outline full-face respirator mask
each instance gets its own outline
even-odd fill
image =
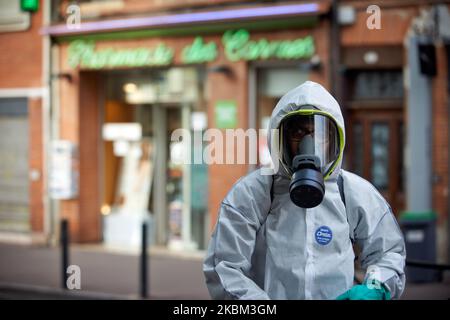
[[[340,157],[340,134],[338,125],[332,116],[311,106],[303,106],[299,110],[291,112],[284,117],[280,124],[280,139],[281,163],[292,176],[289,188],[290,196],[293,203],[302,208],[312,208],[318,206],[323,200],[325,193],[325,185],[324,181],[331,173],[334,169]]]

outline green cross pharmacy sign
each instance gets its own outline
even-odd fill
[[[229,100],[221,100],[216,102],[215,107],[215,124],[217,128],[222,129],[232,129],[236,128],[237,124],[237,105],[235,101]]]

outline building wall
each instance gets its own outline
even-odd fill
[[[174,10],[182,8],[202,8],[213,5],[229,5],[238,4],[242,2],[241,0],[124,0],[122,1],[111,1],[108,3],[102,1],[79,3],[83,19],[97,19],[101,17],[109,17],[140,14],[143,12],[159,12],[167,10]],[[69,0],[63,0],[59,9],[61,17],[65,14],[67,7],[73,3]]]
[[[208,104],[208,110],[209,126],[215,129],[214,105],[219,100],[235,100],[237,104],[238,123],[236,127],[246,129],[248,128],[248,114],[247,110],[248,96],[248,68],[246,62],[231,63],[222,60],[217,63],[227,65],[231,69],[233,77],[228,77],[222,74],[217,74],[211,75],[208,79],[211,90],[211,98]],[[209,179],[208,185],[209,195],[208,208],[210,215],[211,227],[215,225],[221,201],[225,196],[233,184],[241,177],[247,174],[247,166],[243,165],[213,164],[208,166]],[[222,130],[225,136],[225,130]],[[224,151],[224,155],[228,151]]]
[[[79,221],[79,226],[81,231],[79,237],[79,242],[95,242],[101,240],[101,217],[99,213],[101,202],[100,193],[101,177],[99,177],[102,167],[100,163],[102,148],[102,144],[100,135],[101,129],[101,121],[100,117],[101,113],[99,106],[100,97],[102,93],[101,89],[100,74],[92,72],[81,73],[79,97],[81,103],[79,106],[79,119],[82,120],[79,124],[79,162],[80,176],[79,187],[80,191],[79,196],[79,206],[80,210]]]
[[[381,9],[381,29],[369,29],[367,26],[367,21],[370,15],[370,14],[366,12],[366,7],[361,7],[356,13],[356,20],[354,24],[342,27],[341,32],[341,45],[345,47],[348,46],[352,46],[385,45],[399,45],[403,44],[403,41],[412,19],[417,15],[418,11],[417,7]]]
[[[19,88],[42,87],[42,53],[43,41],[39,31],[42,26],[43,16],[41,3],[41,8],[35,13],[31,13],[31,28],[25,31],[0,33],[0,42],[2,49],[0,57],[0,88]]]
[[[8,90],[13,89],[40,89],[43,85],[42,81],[43,73],[43,40],[42,36],[39,32],[43,22],[43,1],[41,1],[39,10],[35,13],[31,13],[30,26],[29,30],[14,32],[6,32],[0,33],[0,45],[1,49],[0,60],[0,90],[8,94]],[[45,177],[44,166],[43,133],[43,111],[42,96],[34,94],[28,97],[29,133],[29,171],[36,174],[32,180],[30,177],[29,196],[30,224],[31,225],[32,235],[37,237],[31,239],[40,239],[44,229],[44,179]],[[26,91],[20,91],[27,95]]]
[[[100,205],[100,180],[100,154],[102,150],[100,142],[100,119],[101,109],[99,105],[99,97],[102,93],[100,86],[99,74],[92,72],[71,72],[71,80],[67,79],[60,80],[60,88],[61,92],[60,99],[60,129],[60,139],[71,141],[77,145],[79,178],[79,194],[76,199],[60,200],[60,210],[59,215],[61,219],[67,219],[69,223],[71,241],[78,242],[97,242],[101,240]]]
[[[221,40],[222,34],[204,36],[204,42],[214,41],[218,46],[218,58],[206,66],[227,66],[231,71],[230,76],[222,73],[208,73],[207,79],[208,113],[208,125],[212,128],[216,127],[214,120],[214,108],[217,101],[222,100],[235,100],[237,105],[237,128],[248,129],[248,74],[249,62],[243,61],[231,62],[225,57],[224,50]],[[61,115],[60,120],[61,138],[71,140],[80,146],[81,156],[84,144],[90,148],[96,144],[95,131],[99,129],[92,127],[88,138],[82,126],[86,118],[80,112],[87,100],[81,97],[86,90],[94,94],[94,86],[85,85],[79,69],[72,69],[68,64],[68,43],[63,43],[60,47],[61,54],[60,66],[61,72],[72,75],[72,81],[65,79],[60,79],[60,101]],[[93,177],[99,178],[100,168],[94,165],[90,166],[83,166],[83,158],[80,158],[80,200],[61,200],[61,215],[68,218],[71,222],[72,237],[78,241],[95,241],[95,228],[99,229],[100,225],[95,220],[95,216],[99,217],[100,201],[94,195],[86,198],[82,195],[83,189],[93,185]],[[285,30],[274,32],[251,32],[252,39],[266,38],[270,40],[302,38],[310,34],[314,36],[316,51],[322,61],[322,68],[318,71],[312,72],[311,79],[320,82],[329,88],[329,77],[328,63],[329,55],[328,22],[324,21],[314,29]],[[233,184],[241,177],[248,173],[248,165],[209,165],[209,198],[208,202],[211,227],[215,224],[220,203]],[[193,42],[194,37],[169,37],[165,38],[153,38],[126,40],[113,40],[97,42],[96,47],[99,51],[104,48],[120,48],[153,47],[162,42],[175,49],[174,65],[182,65],[180,57],[182,48]],[[98,95],[90,104],[89,110],[100,110]],[[85,176],[89,176],[90,184],[82,182]],[[82,226],[84,220],[93,222],[93,224]]]
[[[42,98],[33,98],[28,101],[29,113],[29,142],[30,146],[29,159],[29,171],[34,171],[39,173],[36,179],[30,179],[30,206],[31,229],[33,232],[38,234],[44,232],[44,203],[43,205],[44,177],[45,173],[43,171],[44,164],[43,153],[43,123]]]
[[[437,227],[437,241],[438,259],[442,262],[448,261],[448,177],[448,118],[449,120],[447,81],[447,65],[445,47],[437,42],[437,66],[438,74],[432,81],[432,139],[432,164],[433,184],[429,186],[432,188],[432,209],[438,214]],[[367,28],[366,22],[369,15],[366,11],[367,6],[372,3],[361,1],[349,1],[349,4],[355,4],[358,9],[356,16],[356,22],[351,26],[342,27],[341,42],[343,47],[359,47],[401,45],[402,47],[413,20],[420,14],[420,10],[430,7],[416,5],[411,1],[400,2],[396,1],[389,2],[381,2],[381,30],[371,30]],[[404,56],[404,66],[408,65]]]
[[[78,72],[69,73],[71,78],[63,78],[58,81],[58,87],[60,92],[59,97],[59,127],[61,128],[59,134],[59,139],[70,141],[79,146],[79,92],[78,87],[80,84],[80,76]],[[66,219],[69,221],[70,235],[72,241],[80,241],[80,232],[79,201],[75,199],[71,200],[64,200],[60,201],[59,215],[60,219]],[[63,69],[59,71],[64,74],[67,70]]]
[[[355,23],[341,28],[341,48],[369,47],[378,46],[387,47],[391,46],[402,47],[413,18],[419,14],[420,8],[411,1],[404,2],[398,1],[382,1],[381,30],[371,30],[366,26],[369,14],[365,11],[371,1],[348,1],[349,4],[354,4],[357,9]],[[446,92],[445,55],[442,48],[438,50],[438,67],[439,73],[433,84],[433,112],[434,129],[433,136],[433,167],[436,178],[433,188],[433,208],[438,214],[440,252],[444,251],[448,205],[448,96]],[[222,65],[228,66],[231,71],[231,76],[220,73],[210,73],[207,78],[209,93],[208,108],[209,126],[214,128],[214,106],[217,101],[231,99],[237,101],[238,115],[238,127],[245,129],[248,127],[248,77],[249,63],[243,62],[230,63],[224,56],[219,36],[209,35],[203,37],[205,42],[213,40],[219,45],[219,57],[207,66]],[[60,124],[61,130],[61,137],[82,145],[84,136],[80,134],[81,126],[80,110],[82,101],[80,97],[80,70],[72,70],[67,64],[67,44],[61,44],[61,71],[72,75],[72,83],[63,78],[60,82],[61,112]],[[330,22],[326,19],[322,19],[319,26],[313,29],[279,31],[275,32],[252,32],[252,37],[265,37],[269,39],[292,39],[310,34],[314,36],[317,53],[322,61],[322,68],[311,73],[310,79],[321,83],[330,90]],[[215,225],[220,203],[235,182],[249,171],[246,165],[210,165],[209,170],[209,209],[211,228]],[[82,220],[91,221],[96,213],[93,197],[89,205],[76,200],[62,201],[61,214],[68,217],[72,220],[71,228],[75,238],[81,241],[96,238],[96,232],[89,229],[88,224],[81,228]],[[98,43],[98,48],[113,47],[118,48],[151,47],[162,41],[177,51],[173,65],[181,64],[179,52],[186,45],[192,43],[193,37],[169,37],[127,40],[104,41]],[[83,174],[99,175],[95,168],[86,168]],[[143,3],[136,1],[133,5],[139,6]],[[89,219],[83,216],[89,214]]]

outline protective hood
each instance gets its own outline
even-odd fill
[[[269,125],[268,142],[269,149],[272,155],[272,159],[280,159],[280,150],[279,131],[273,129],[279,129],[281,121],[288,115],[298,110],[303,106],[312,106],[319,110],[328,114],[335,120],[339,128],[340,138],[340,155],[332,171],[327,178],[330,179],[335,179],[339,173],[341,168],[343,154],[345,143],[345,129],[344,122],[340,107],[338,103],[330,93],[323,87],[319,84],[311,81],[308,81],[293,89],[284,95],[277,104],[272,113]],[[290,174],[280,162],[278,175],[289,176]],[[276,157],[273,156],[275,151]]]

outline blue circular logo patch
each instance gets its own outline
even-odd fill
[[[331,241],[333,236],[330,228],[326,226],[322,226],[318,228],[315,233],[315,238],[318,244],[322,245],[326,245]]]

